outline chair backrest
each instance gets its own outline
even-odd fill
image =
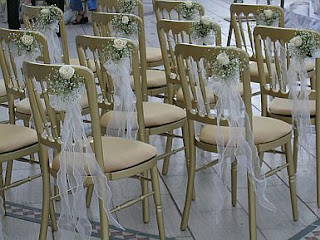
[[[175,48],[177,44],[182,43],[188,43],[193,44],[195,43],[192,34],[192,26],[197,22],[189,21],[183,21],[165,20],[161,20],[157,22],[158,34],[166,73],[167,82],[178,84],[180,83],[177,78],[177,64],[175,52]],[[221,43],[221,29],[219,25],[213,22],[215,29],[214,33],[215,39],[215,45],[220,47]],[[174,75],[171,74],[174,73]]]
[[[160,0],[156,0],[154,3],[154,9],[157,21],[162,20],[160,19],[179,20],[183,20],[183,19],[179,13],[178,9],[180,5],[186,3],[183,1],[170,1]],[[197,7],[198,9],[195,13],[199,18],[204,15],[204,10],[203,6],[199,3],[195,2],[193,2]]]
[[[14,99],[18,98],[21,99],[25,99],[25,85],[20,81],[19,76],[22,72],[21,66],[17,66],[18,59],[18,48],[14,41],[18,40],[18,42],[23,35],[29,34],[34,37],[34,41],[32,45],[37,44],[40,52],[40,56],[36,59],[45,63],[50,63],[48,48],[46,40],[43,34],[37,32],[25,30],[14,30],[4,29],[0,28],[0,42],[1,46],[0,51],[0,63],[3,76],[8,98],[10,122],[13,123],[15,122],[15,103]]]
[[[22,5],[23,21],[26,28],[26,29],[30,29],[37,30],[39,29],[33,29],[35,20],[40,13],[40,11],[46,6],[36,6]],[[70,63],[69,56],[68,46],[67,41],[67,37],[64,20],[64,15],[62,11],[58,8],[56,6],[56,10],[59,14],[59,30],[61,38],[61,42],[62,52],[63,56],[62,57],[63,63],[68,64]]]
[[[137,35],[139,44],[138,48],[139,52],[140,67],[141,71],[142,85],[144,99],[147,99],[147,80],[146,71],[147,67],[146,52],[146,44],[145,37],[144,26],[143,22],[141,18],[137,16],[132,14],[112,13],[93,12],[92,15],[93,28],[95,36],[106,37],[114,37],[115,31],[112,27],[111,23],[113,19],[121,17],[126,16],[133,22],[137,23],[138,29],[138,33]],[[124,36],[115,36],[117,37],[126,37]]]
[[[212,66],[211,61],[216,58],[219,54],[223,52],[238,59],[241,64],[247,67],[240,67],[240,77],[243,84],[244,92],[243,97],[247,113],[252,124],[251,95],[250,80],[249,59],[247,54],[241,49],[230,47],[213,47],[192,45],[183,43],[184,44],[177,44],[175,51],[177,58],[180,79],[183,91],[188,120],[200,122],[208,124],[217,124],[217,119],[215,115],[211,113],[214,106],[210,101],[207,95],[206,87],[208,86],[208,80],[212,75]],[[200,106],[200,101],[204,105]]]
[[[78,56],[80,61],[80,65],[85,66],[89,66],[89,56],[94,60],[99,87],[98,91],[101,92],[99,99],[99,107],[105,112],[113,109],[113,105],[114,99],[113,100],[114,88],[113,79],[109,76],[104,66],[106,60],[106,56],[105,47],[108,43],[112,42],[118,38],[112,37],[104,37],[90,36],[80,35],[76,37],[76,44]],[[137,120],[139,127],[137,138],[138,140],[145,141],[145,129],[143,111],[143,101],[140,77],[139,58],[137,48],[134,43],[129,40],[127,44],[129,46],[131,57],[130,56],[131,66],[131,74],[133,78],[135,92],[136,98]]]
[[[119,0],[97,0],[97,11],[100,12],[119,13],[128,13],[135,14],[137,13],[130,12],[126,12],[121,9],[121,5],[119,2]],[[144,11],[142,2],[139,0],[130,0],[132,1],[136,1],[137,3],[137,8],[138,10],[137,14],[143,21],[144,17]],[[125,0],[121,0],[124,1],[125,3]]]
[[[261,94],[264,96],[268,95],[273,97],[284,98],[289,98],[289,90],[287,87],[287,73],[291,59],[290,46],[290,40],[295,37],[297,33],[313,34],[312,35],[318,44],[318,48],[320,48],[320,33],[311,30],[301,29],[266,27],[259,26],[254,29],[254,36],[257,59],[260,81]],[[316,93],[320,90],[319,84],[315,84],[317,90],[309,95],[309,99],[320,101],[319,97]],[[316,78],[319,78],[320,74],[320,59],[316,57]],[[262,113],[264,116],[267,114],[268,102],[266,101],[262,105]],[[269,74],[263,74],[267,72]]]
[[[38,139],[41,147],[45,146],[61,151],[61,134],[60,130],[61,122],[63,119],[63,112],[58,112],[54,109],[50,100],[51,98],[48,87],[48,82],[47,82],[49,75],[55,75],[56,73],[62,65],[43,64],[26,62],[24,64],[25,79],[33,115],[34,121],[38,136]],[[75,74],[83,78],[87,94],[90,111],[91,129],[94,145],[94,150],[96,158],[100,166],[103,170],[103,156],[101,138],[97,98],[97,92],[92,71],[87,68],[80,66],[72,66],[75,70]]]
[[[237,47],[242,49],[246,51],[251,57],[250,59],[254,61],[255,59],[255,53],[253,35],[253,28],[259,24],[261,24],[259,19],[260,19],[259,15],[264,14],[264,10],[270,10],[274,13],[278,14],[278,20],[274,21],[273,25],[277,27],[284,27],[284,13],[282,8],[277,6],[271,5],[261,5],[239,4],[235,3],[230,5],[230,12],[232,28],[234,29],[236,44]]]

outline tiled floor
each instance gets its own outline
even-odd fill
[[[179,239],[216,240],[237,240],[248,239],[248,217],[246,179],[244,170],[239,169],[238,184],[238,202],[236,207],[232,207],[229,198],[221,214],[220,224],[216,225],[217,207],[217,194],[214,188],[215,169],[211,168],[197,174],[195,186],[197,198],[192,204],[189,226],[186,231],[180,231],[179,228],[184,200],[187,177],[183,152],[173,156],[170,165],[169,173],[165,176],[161,176],[161,189],[167,237]],[[267,196],[277,206],[277,211],[273,213],[259,207],[257,207],[258,239],[279,240],[288,239],[314,222],[320,217],[320,210],[316,205],[315,182],[315,160],[312,155],[309,161],[298,161],[297,187],[299,214],[299,221],[295,222],[292,220],[290,200],[287,179],[287,173],[284,171],[268,179]],[[155,214],[151,211],[150,224],[142,223],[141,204],[132,207],[120,212],[116,216],[120,223],[126,228],[150,234],[157,234]],[[30,183],[8,191],[7,196],[8,201],[36,208],[41,208],[41,180],[39,179]],[[6,216],[3,221],[4,231],[10,240],[32,240],[37,239],[39,224]],[[223,19],[229,16],[229,0],[198,0],[205,5],[207,15],[211,16],[222,26],[223,34],[223,43],[226,43],[228,28],[228,22]],[[133,180],[124,180],[110,183],[113,194],[113,204],[115,205],[127,199],[140,193],[140,184]],[[150,46],[158,46],[155,25],[155,18],[152,12],[151,0],[144,0],[147,43]],[[92,28],[90,24],[79,26],[67,26],[67,31],[71,57],[76,57],[76,53],[74,39],[77,34],[92,34]],[[14,166],[13,179],[39,172],[39,166],[22,163],[18,163]],[[270,166],[275,166],[285,159],[280,155],[267,153],[265,157],[268,165],[263,165],[266,170]],[[159,152],[163,151],[164,139],[152,138],[151,142],[158,147]],[[253,97],[254,113],[259,115],[259,97]],[[0,122],[7,119],[6,108],[0,107]],[[93,220],[97,219],[94,209],[96,205],[96,199],[94,199],[91,209]],[[199,159],[199,163],[207,161],[208,155]],[[52,232],[48,230],[48,239],[53,239]],[[175,140],[174,145],[181,145],[180,140]],[[158,164],[159,170],[163,169],[161,160]]]

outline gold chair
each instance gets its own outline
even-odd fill
[[[187,228],[194,186],[195,173],[199,170],[212,166],[217,163],[217,159],[205,165],[196,169],[196,147],[211,152],[217,152],[217,118],[211,114],[211,103],[207,100],[206,93],[204,89],[205,84],[205,80],[202,76],[201,69],[204,69],[206,76],[210,76],[210,64],[204,64],[205,68],[201,67],[200,60],[209,61],[213,56],[217,56],[220,52],[225,52],[230,56],[237,56],[244,64],[249,64],[249,59],[247,54],[243,51],[237,48],[196,46],[187,44],[178,44],[175,52],[177,56],[179,75],[185,98],[189,132],[190,160],[187,189],[185,203],[181,225],[182,231]],[[266,173],[266,176],[270,176],[287,167],[289,178],[289,182],[292,206],[293,218],[296,221],[298,217],[296,197],[295,176],[292,154],[291,144],[292,132],[292,126],[285,122],[277,119],[257,116],[252,117],[251,100],[250,75],[249,69],[246,68],[240,72],[244,88],[243,98],[251,124],[254,137],[254,143],[258,151],[261,161],[263,161],[263,152],[285,145],[286,159],[286,164],[273,169]],[[257,239],[255,212],[255,194],[253,188],[252,182],[248,180],[249,221],[250,235],[250,239]],[[237,160],[232,162],[231,171],[232,205],[236,206],[237,174]],[[195,91],[196,87],[192,71],[190,71],[190,58],[192,58],[197,66],[197,71],[193,71],[198,75],[201,91]],[[221,123],[221,130],[224,140],[228,142],[229,130],[225,123]],[[194,124],[199,121],[203,125],[198,136],[195,132]],[[205,112],[200,109],[198,103],[200,98],[204,100]]]
[[[154,3],[154,9],[156,17],[157,22],[158,21],[162,19],[177,20],[183,20],[177,11],[178,6],[182,3],[184,3],[184,1],[173,1],[159,0],[155,0]],[[199,18],[205,14],[204,8],[201,4],[197,2],[193,2],[193,4],[196,4],[199,9],[198,12]]]
[[[157,47],[146,47],[146,57],[147,67],[151,68],[152,67],[157,67],[163,65],[162,57],[161,53],[161,49]],[[100,12],[119,13],[123,11],[120,10],[119,1],[117,0],[97,0],[97,11]],[[142,2],[138,0],[137,3],[137,10],[138,8],[137,16],[139,16],[142,21],[142,27],[144,30],[144,11]]]
[[[275,69],[271,69],[270,64],[264,64],[270,62],[271,56],[265,54],[265,50],[266,38],[270,38],[272,43],[279,41],[283,47],[287,48],[289,43],[297,31],[311,33],[318,38],[315,40],[320,41],[320,34],[311,30],[301,29],[274,28],[270,27],[256,27],[254,34],[255,45],[259,72],[268,72],[270,73],[266,76],[260,73],[260,87],[262,96],[267,100],[263,102],[262,109],[262,116],[266,116],[282,120],[288,123],[292,124],[292,114],[293,100],[289,98],[289,93],[283,78],[281,76],[280,69],[280,63],[277,55],[273,56],[274,59]],[[316,89],[311,91],[309,98],[310,117],[312,125],[315,125],[316,131],[316,154],[317,176],[317,199],[318,207],[320,207],[320,165],[319,161],[320,157],[319,147],[320,142],[319,138],[320,134],[320,127],[316,117],[318,110],[318,106],[320,106],[320,99],[318,95],[319,89],[317,84],[315,84]],[[293,155],[295,166],[295,170],[297,170],[298,150],[298,136],[299,134],[296,127],[294,129],[294,138]],[[277,75],[280,87],[278,90],[269,76],[273,76],[272,72]],[[320,62],[318,58],[316,60],[316,65],[315,76],[320,76]],[[284,56],[287,60],[287,64],[289,67],[290,56],[288,51],[283,51]],[[273,99],[269,101],[267,96],[271,96]],[[308,70],[308,66],[306,63],[306,67]]]
[[[147,70],[146,48],[145,44],[145,40],[144,25],[142,19],[139,17],[131,14],[109,13],[93,12],[92,16],[94,35],[104,37],[113,36],[114,31],[111,26],[111,22],[115,17],[122,16],[127,16],[132,21],[137,23],[139,31],[137,35],[139,43],[139,54],[141,74],[142,80],[143,96],[146,101],[149,96],[156,96],[163,97],[162,95],[167,93],[167,83],[166,79],[165,72],[161,70],[149,69]]]
[[[157,102],[144,102],[140,80],[140,71],[138,72],[139,61],[135,54],[132,59],[133,67],[133,72],[134,86],[136,98],[136,105],[138,118],[139,130],[137,137],[138,140],[148,143],[150,135],[160,135],[174,137],[176,137],[169,134],[175,129],[182,128],[182,134],[185,146],[187,146],[187,129],[185,111],[182,109],[174,105]],[[76,37],[76,44],[79,58],[82,66],[87,66],[87,57],[89,54],[93,56],[97,73],[100,90],[102,94],[101,98],[99,101],[99,106],[104,114],[101,117],[100,122],[105,134],[105,129],[112,116],[113,102],[113,83],[103,66],[105,59],[103,52],[103,48],[109,41],[113,41],[116,38],[85,36],[81,35]],[[186,149],[186,147],[182,147],[178,149],[171,150],[171,145],[167,145],[165,154],[158,156],[158,160]],[[149,222],[148,202],[144,202],[143,213],[144,222]],[[147,185],[142,185],[143,192],[147,192]],[[186,159],[188,159],[188,153],[186,150]],[[130,46],[134,46],[131,43]]]
[[[7,102],[8,101],[7,96],[5,85],[4,81],[2,78],[0,81],[0,105]]]
[[[71,60],[74,61],[72,62],[77,61],[77,60],[69,59],[69,53],[67,41],[67,37],[64,20],[64,15],[62,11],[58,8],[56,6],[56,8],[59,13],[59,29],[61,37],[62,57],[62,62],[66,64],[69,64]],[[38,6],[22,5],[21,9],[23,16],[23,22],[25,26],[26,29],[28,29],[32,30],[34,21],[36,17],[40,14],[40,12],[44,7],[42,6]],[[35,29],[33,29],[33,30],[37,30]]]
[[[157,152],[155,148],[142,142],[120,138],[108,137],[101,136],[100,125],[98,111],[97,91],[93,73],[87,68],[79,66],[73,66],[79,76],[84,77],[90,108],[92,140],[92,149],[94,149],[95,155],[102,170],[109,180],[119,180],[125,178],[134,178],[141,179],[140,174],[146,171],[151,171],[151,178],[143,178],[144,181],[151,181],[153,189],[153,191],[142,195],[115,208],[110,212],[115,212],[129,206],[153,195],[155,204],[160,239],[165,239],[164,224],[162,209],[158,176],[156,165],[157,159]],[[50,203],[50,172],[54,178],[59,168],[59,154],[54,158],[52,166],[49,166],[48,159],[48,148],[52,148],[59,151],[61,147],[60,132],[58,131],[61,120],[61,115],[56,113],[51,107],[48,92],[44,85],[45,79],[54,69],[58,69],[63,65],[49,65],[26,62],[24,66],[25,72],[26,83],[29,95],[39,142],[40,146],[40,159],[42,163],[43,179],[43,199],[41,225],[40,235],[39,239],[43,240],[47,238],[48,217],[50,211],[54,211],[53,206],[49,209]],[[103,207],[103,201],[99,198],[100,223],[101,229],[100,234],[100,238],[105,240],[109,239],[109,233],[108,220]],[[47,111],[47,117],[40,104],[40,98],[44,100]],[[139,75],[138,68],[138,62],[134,62],[134,74]],[[39,82],[42,87],[38,90],[34,87],[34,82]],[[92,184],[92,180],[88,177],[88,185]],[[135,59],[138,53],[133,52]],[[143,130],[140,137],[144,137]],[[55,226],[55,220],[52,220]]]

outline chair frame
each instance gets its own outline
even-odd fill
[[[199,61],[201,58],[205,59],[209,59],[212,54],[216,55],[222,51],[229,53],[231,55],[239,56],[242,61],[249,63],[249,57],[244,51],[237,48],[223,47],[215,47],[197,46],[189,44],[178,44],[176,47],[176,52],[179,70],[179,74],[185,98],[189,132],[190,162],[188,176],[188,182],[184,209],[181,224],[181,231],[187,228],[190,211],[194,188],[194,183],[195,173],[199,170],[205,169],[216,164],[216,160],[209,163],[196,169],[196,155],[195,151],[197,147],[208,152],[217,152],[217,146],[203,142],[195,135],[194,122],[200,122],[204,124],[217,125],[217,119],[210,117],[206,114],[204,115],[197,111],[197,101],[195,97],[191,98],[187,79],[187,75],[190,69],[185,70],[185,60],[191,55],[195,61]],[[272,175],[285,168],[288,170],[292,206],[293,218],[296,222],[298,218],[294,169],[292,157],[291,141],[292,135],[290,131],[290,133],[274,141],[257,145],[256,146],[262,164],[263,160],[263,152],[271,150],[277,147],[285,145],[287,163],[266,173],[267,177]],[[256,220],[256,216],[255,195],[252,183],[248,174],[248,194],[249,216],[249,225],[250,239],[257,239]],[[243,97],[247,113],[252,127],[251,91],[250,82],[250,74],[249,67],[242,72],[241,78],[243,83],[244,89]],[[231,171],[231,202],[234,207],[236,204],[237,176],[237,160],[232,162]],[[246,137],[248,137],[248,131],[246,131]]]
[[[59,133],[54,130],[59,127],[58,123],[59,119],[55,111],[50,108],[48,94],[42,91],[48,111],[49,118],[52,124],[51,129],[53,129],[51,137],[44,137],[42,133],[48,130],[41,124],[46,118],[41,110],[38,106],[39,98],[36,97],[35,90],[32,83],[32,79],[36,78],[36,81],[42,81],[51,72],[53,68],[58,69],[63,65],[56,65],[29,63],[24,64],[26,76],[26,82],[34,115],[40,146],[40,154],[43,172],[43,199],[41,227],[39,239],[45,240],[47,235],[48,221],[48,217],[54,209],[50,206],[50,202],[58,196],[51,197],[50,188],[50,174],[56,177],[56,172],[49,168],[47,146],[59,150],[61,149],[61,143]],[[121,170],[104,173],[109,180],[117,180],[130,177],[139,179],[140,173],[147,171],[151,171],[151,178],[143,178],[142,181],[151,181],[153,188],[153,192],[144,194],[113,209],[111,212],[121,210],[153,195],[155,203],[160,239],[165,239],[165,236],[161,203],[160,189],[156,165],[157,157],[154,157],[138,165]],[[90,113],[92,126],[93,146],[97,161],[102,170],[104,168],[102,144],[98,109],[97,92],[93,73],[88,68],[80,66],[72,66],[78,75],[84,77],[90,106]],[[101,239],[105,240],[109,239],[109,233],[108,220],[103,207],[103,201],[99,199],[100,222],[101,230]],[[92,180],[89,176],[86,181],[86,185],[92,185]],[[55,218],[52,223],[56,227]]]

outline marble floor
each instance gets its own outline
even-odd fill
[[[186,231],[180,231],[179,227],[184,201],[187,177],[183,152],[172,157],[168,174],[164,176],[160,175],[161,193],[165,222],[166,235],[168,239],[203,240],[237,240],[248,239],[248,216],[246,179],[245,172],[239,168],[238,183],[238,198],[236,207],[231,206],[230,196],[222,211],[218,224],[216,224],[218,195],[214,188],[213,180],[216,174],[215,169],[210,168],[197,174],[195,183],[196,199],[192,204],[189,226]],[[297,188],[299,215],[299,221],[295,222],[292,219],[287,173],[283,171],[269,178],[267,182],[267,197],[278,207],[275,213],[257,206],[257,217],[258,239],[283,240],[290,238],[317,220],[320,216],[320,211],[316,204],[315,179],[315,157],[310,155],[310,159],[302,161],[299,157],[297,176]],[[154,211],[151,211],[150,223],[145,225],[142,221],[141,210],[141,204],[137,204],[129,208],[117,213],[116,217],[125,228],[148,234],[157,235],[156,221]],[[3,221],[4,232],[10,240],[37,240],[39,225],[36,221],[27,221],[10,216],[4,216]],[[7,200],[11,203],[23,205],[37,209],[41,209],[41,179],[32,182],[11,190],[7,191]],[[229,16],[229,0],[197,0],[205,6],[206,14],[212,17],[221,25],[223,33],[223,44],[226,43],[229,24],[225,19]],[[113,204],[116,205],[140,193],[140,184],[134,180],[124,180],[110,183],[113,195]],[[151,0],[144,0],[147,46],[160,46],[156,35],[155,22],[155,17],[152,11]],[[92,34],[92,28],[90,24],[74,26],[67,25],[67,31],[71,57],[76,57],[75,37],[80,34]],[[40,171],[38,166],[24,163],[14,163],[13,179],[31,175]],[[262,167],[266,170],[270,167],[276,166],[285,160],[280,154],[267,153],[265,157],[267,163]],[[159,153],[163,151],[165,140],[155,136],[150,142],[158,147]],[[253,100],[254,114],[260,115],[260,101],[257,95]],[[8,117],[6,108],[0,106],[0,121],[5,121]],[[96,199],[93,199],[92,209],[89,209],[94,221],[97,215],[95,211]],[[207,162],[210,155],[200,155],[198,160],[199,164]],[[47,239],[54,239],[54,234],[49,230]],[[173,145],[177,146],[181,145],[181,140],[175,140]],[[162,168],[162,161],[158,162],[158,167],[160,173]],[[0,27],[6,27],[5,23],[1,23]],[[130,238],[113,238],[117,239],[132,239]]]

